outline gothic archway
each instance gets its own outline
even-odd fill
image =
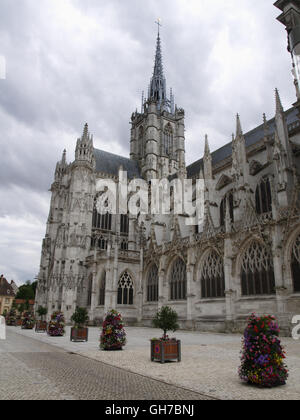
[[[153,263],[148,271],[147,276],[147,286],[146,284],[147,290],[147,302],[157,302],[158,298],[159,290],[158,291],[159,285],[158,269],[157,264]]]
[[[223,258],[214,250],[210,250],[205,256],[200,265],[200,273],[201,295],[202,298],[221,298],[225,296],[225,284],[224,267]]]
[[[260,295],[271,295],[276,293],[275,288],[275,282],[273,260],[271,250],[267,249],[265,245],[255,240],[253,240],[244,251],[241,260],[241,287],[243,296]]]
[[[133,305],[134,286],[133,283],[131,275],[126,270],[121,276],[118,283],[118,291],[117,304],[120,305]]]
[[[174,261],[171,268],[170,273],[170,278],[169,282],[170,288],[170,300],[186,300],[186,286],[187,280],[186,269],[186,265],[184,261],[178,256]]]

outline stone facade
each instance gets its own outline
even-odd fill
[[[275,314],[284,332],[288,333],[291,328],[291,317],[300,312],[300,214],[299,210],[300,152],[300,122],[296,106],[284,112],[277,89],[275,94],[276,116],[268,121],[264,114],[263,123],[250,132],[243,134],[240,116],[236,120],[236,131],[231,142],[211,154],[208,139],[204,140],[204,157],[187,167],[185,162],[184,110],[174,106],[173,92],[167,99],[165,80],[162,67],[160,39],[158,34],[154,71],[147,100],[143,99],[141,112],[132,113],[131,121],[130,160],[93,148],[93,139],[86,124],[82,137],[77,141],[74,161],[68,165],[65,151],[56,168],[46,235],[43,241],[36,304],[48,307],[48,317],[54,310],[61,309],[69,321],[77,305],[88,308],[91,322],[100,322],[108,309],[115,308],[121,312],[127,323],[150,326],[153,316],[162,305],[169,305],[178,312],[182,327],[208,331],[236,331],[244,327],[246,317],[252,312]],[[129,179],[142,178],[150,184],[152,180],[192,179],[195,184],[198,178],[204,180],[205,187],[204,220],[203,230],[186,224],[186,214],[154,215],[138,216],[115,214],[100,215],[97,211],[98,190],[97,182],[104,179],[118,181],[122,171],[126,171]],[[118,202],[122,193],[118,189]]]

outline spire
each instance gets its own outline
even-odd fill
[[[243,135],[240,119],[239,113],[238,115],[237,113],[236,122],[236,138],[237,138]]]
[[[64,166],[66,163],[66,149],[64,149],[62,157],[62,160],[61,162]]]
[[[161,46],[161,42],[159,28],[161,25],[158,20],[158,31],[156,47],[155,60],[153,74],[150,83],[149,95],[149,99],[155,100],[157,102],[157,106],[158,110],[166,110],[171,112],[171,101],[167,97],[166,80],[164,76],[162,56]]]
[[[278,114],[284,112],[280,97],[277,87],[275,90],[276,107],[276,114]]]
[[[209,136],[205,135],[205,148],[203,161],[204,167],[204,175],[205,179],[211,179],[213,178],[212,167],[212,159],[209,146],[208,137]]]
[[[84,127],[84,129],[82,139],[88,139],[89,135],[88,128],[88,124],[86,123]]]
[[[205,138],[205,156],[210,155],[210,151],[208,139],[208,135],[206,133]]]

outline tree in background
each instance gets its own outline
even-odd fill
[[[28,280],[25,285],[20,286],[16,296],[16,299],[23,299],[27,301],[32,300],[36,299],[35,298],[37,283],[38,282],[34,282],[32,283]]]

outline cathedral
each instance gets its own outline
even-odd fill
[[[154,316],[161,307],[167,305],[177,311],[181,328],[217,332],[234,332],[243,329],[246,319],[252,312],[275,315],[284,333],[288,334],[292,328],[291,318],[300,312],[300,97],[299,83],[300,9],[296,1],[278,0],[275,4],[282,12],[278,19],[286,26],[293,64],[297,101],[288,110],[284,110],[277,89],[275,93],[275,116],[268,120],[264,114],[261,124],[249,132],[243,133],[240,117],[236,116],[236,131],[230,142],[211,154],[207,135],[204,141],[204,156],[187,167],[185,159],[185,111],[175,105],[172,90],[168,94],[163,70],[160,34],[158,30],[154,69],[147,95],[143,98],[141,110],[133,113],[131,117],[130,159],[93,148],[93,138],[86,123],[81,137],[77,140],[74,161],[67,163],[66,150],[57,164],[51,190],[51,202],[45,238],[43,242],[35,308],[41,305],[48,308],[48,318],[55,309],[63,311],[68,322],[77,306],[88,308],[91,325],[100,325],[107,310],[114,308],[121,312],[128,325],[150,326]],[[204,185],[203,226],[187,224],[187,214],[174,211],[175,199],[171,192],[170,214],[136,214],[114,211],[98,212],[101,193],[96,185],[114,181],[117,186],[123,173],[127,173],[127,182],[140,179],[147,183],[150,191],[153,180],[162,181],[190,180],[193,186],[201,179]],[[117,202],[120,202],[120,189],[117,188]]]

